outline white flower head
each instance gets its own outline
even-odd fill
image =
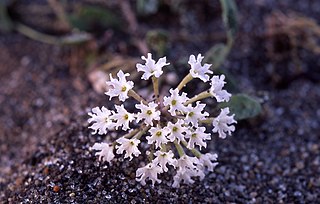
[[[122,137],[118,139],[117,138],[116,142],[121,145],[120,146],[116,146],[117,151],[115,152],[118,154],[123,154],[124,150],[126,153],[124,158],[130,158],[129,160],[131,161],[133,157],[132,155],[134,155],[136,157],[141,154],[141,153],[138,148],[138,145],[140,142],[141,141],[135,138],[129,139]]]
[[[144,120],[145,124],[153,126],[153,120],[160,120],[160,111],[155,109],[159,106],[154,102],[151,102],[147,105],[145,105],[141,102],[140,104],[136,104],[135,106],[136,108],[141,110],[142,111],[137,114],[137,122]]]
[[[146,185],[146,179],[149,178],[152,182],[152,186],[154,186],[155,182],[161,183],[161,180],[157,178],[158,174],[162,173],[162,170],[160,166],[156,165],[153,163],[149,163],[144,167],[138,168],[136,172],[136,180],[140,182],[141,182],[142,185]]]
[[[202,164],[203,167],[207,167],[209,171],[211,171],[212,173],[213,170],[218,164],[217,160],[218,156],[217,154],[205,153],[207,154],[202,154],[199,159],[201,164]]]
[[[147,136],[146,138],[148,142],[148,144],[152,144],[155,143],[156,148],[160,148],[162,144],[166,144],[169,140],[165,137],[169,134],[169,129],[165,127],[166,128],[162,128],[159,126],[155,127],[151,127],[149,131],[149,132],[151,135],[152,136]]]
[[[185,141],[184,136],[185,138],[184,133],[186,133],[188,130],[189,129],[185,126],[183,125],[185,124],[183,120],[182,119],[178,119],[176,123],[169,122],[167,123],[167,127],[169,130],[170,131],[168,136],[167,137],[171,142],[175,142],[173,141],[177,140],[179,144],[180,142],[181,141]]]
[[[124,126],[122,128],[123,130],[127,130],[130,129],[129,124],[129,123],[135,119],[134,114],[130,113],[124,108],[123,104],[119,106],[117,105],[115,105],[115,107],[117,111],[117,113],[114,113],[111,117],[111,119],[116,121],[115,126],[117,130],[120,126]]]
[[[117,74],[118,80],[111,77],[113,76],[110,73],[110,81],[106,82],[107,86],[109,86],[109,89],[105,94],[109,96],[111,101],[112,97],[118,96],[120,101],[124,101],[128,98],[128,91],[132,89],[134,85],[135,84],[131,81],[127,81],[126,78],[127,76],[131,76],[130,75],[129,73],[123,73],[123,72],[121,69]]]
[[[143,55],[141,58],[146,61],[145,65],[139,64],[136,65],[137,70],[138,72],[140,71],[144,72],[141,78],[142,79],[147,80],[151,77],[149,76],[154,76],[158,79],[163,72],[161,68],[167,65],[169,65],[169,63],[166,63],[166,57],[160,58],[157,63],[152,58],[152,54],[150,53],[148,53],[146,59]]]
[[[202,146],[206,148],[207,145],[205,141],[203,140],[211,140],[210,134],[209,133],[205,133],[206,128],[204,127],[199,127],[194,130],[195,131],[190,131],[190,133],[188,134],[186,134],[186,138],[190,138],[189,139],[187,147],[192,149],[196,146],[194,145],[198,145],[201,151]]]
[[[177,160],[173,158],[174,156],[173,152],[171,150],[168,152],[158,151],[153,154],[157,157],[151,162],[155,164],[155,165],[159,165],[164,172],[166,172],[168,171],[167,164],[172,165],[174,168],[176,165]]]
[[[202,80],[203,82],[207,82],[209,79],[209,75],[207,74],[210,74],[214,73],[210,70],[211,64],[204,64],[202,67],[201,63],[204,57],[199,54],[198,53],[197,60],[194,55],[190,55],[188,63],[191,67],[190,72],[193,78],[198,78]]]
[[[231,96],[232,95],[225,90],[223,90],[224,85],[226,82],[224,81],[225,77],[224,75],[219,76],[214,76],[211,78],[211,82],[210,93],[212,96],[216,98],[217,102],[224,102],[222,101],[228,102]]]
[[[232,133],[235,129],[235,126],[230,124],[237,123],[236,119],[235,121],[234,118],[234,114],[230,115],[230,116],[228,115],[230,112],[228,107],[226,108],[221,109],[221,113],[215,118],[214,118],[212,123],[213,127],[212,131],[215,133],[218,132],[220,138],[225,139],[227,135],[231,135],[231,131]]]
[[[88,114],[91,118],[88,119],[89,124],[90,123],[94,123],[88,128],[95,130],[91,133],[96,135],[97,131],[100,135],[106,134],[108,129],[112,129],[114,126],[114,125],[110,119],[111,113],[112,112],[103,106],[100,111],[100,107],[96,107],[92,109],[92,114],[90,111]]]
[[[97,156],[99,156],[99,160],[102,161],[106,161],[110,163],[114,158],[115,156],[113,152],[114,147],[110,144],[106,143],[101,142],[103,143],[96,143],[89,149],[94,150],[96,150],[101,151],[94,154]]]
[[[204,120],[206,116],[207,116],[210,114],[203,110],[205,109],[206,104],[201,104],[199,100],[198,102],[197,100],[195,108],[194,106],[193,108],[191,104],[190,103],[187,107],[185,122],[186,124],[191,123],[193,126],[198,127],[198,121],[200,120]]]
[[[164,99],[163,104],[170,107],[170,109],[168,110],[172,116],[176,116],[176,111],[181,111],[181,112],[185,111],[186,107],[185,108],[184,103],[190,98],[188,98],[186,93],[182,92],[181,96],[180,94],[179,96],[179,90],[177,89],[170,89],[169,91],[171,95],[169,97],[165,96]]]

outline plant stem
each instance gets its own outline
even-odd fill
[[[154,76],[152,76],[152,79],[154,92],[157,102],[159,102],[159,79]]]
[[[187,145],[188,145],[186,141],[181,141],[183,145],[189,149],[192,153],[194,155],[198,158],[200,158],[202,154],[200,153],[202,152],[200,152],[194,148],[192,148],[192,149],[187,147]]]
[[[189,74],[184,77],[184,78],[177,87],[177,88],[179,91],[189,82],[194,78],[192,76],[189,72]]]
[[[185,101],[184,105],[187,105],[199,100],[213,96],[211,94],[208,90],[206,91],[204,91],[197,95],[196,95],[186,102]]]
[[[141,131],[136,134],[135,137],[136,139],[140,139],[142,135],[144,135],[146,131],[147,131],[152,127],[148,125],[149,126],[144,127]]]
[[[131,88],[128,92],[128,95],[132,97],[139,102],[141,102],[145,105],[146,105],[149,103],[138,94],[133,90]]]
[[[208,117],[210,118],[206,118],[205,120],[201,120],[198,122],[206,124],[211,124],[213,122],[214,118],[212,117]]]
[[[180,157],[182,157],[185,153],[181,145],[175,140],[174,143]]]

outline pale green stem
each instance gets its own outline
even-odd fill
[[[194,78],[192,76],[189,72],[189,74],[184,77],[184,78],[177,87],[177,88],[179,91],[189,82]]]
[[[151,146],[150,154],[148,155],[149,163],[150,161],[151,163],[154,158],[154,154],[155,148],[154,142]]]
[[[138,94],[133,90],[131,88],[128,92],[128,95],[132,97],[138,101],[139,102],[141,102],[146,105],[149,103]]]
[[[204,91],[200,93],[201,94],[196,95],[184,103],[184,105],[187,105],[197,101],[201,100],[205,98],[211,97],[212,96],[210,92],[208,91]]]
[[[153,87],[155,96],[157,101],[159,102],[159,79],[154,76],[152,76]]]
[[[167,148],[166,144],[162,144],[161,146],[161,150],[164,152],[168,151],[167,150]]]
[[[151,127],[152,126],[147,126],[145,127],[139,132],[134,136],[134,138],[138,139],[142,138],[140,137],[145,134]]]
[[[129,132],[123,136],[122,137],[129,139],[130,138],[136,134],[140,131],[140,128],[136,128],[138,129],[135,129]],[[118,143],[115,141],[111,144],[114,146]]]
[[[183,145],[189,149],[192,153],[194,155],[198,158],[200,158],[202,154],[201,155],[201,151],[200,153],[197,149],[193,148],[188,148],[187,145],[188,145],[186,141],[181,141]]]
[[[198,121],[201,123],[207,124],[211,124],[213,122],[214,118],[212,117],[210,117],[203,120]]]
[[[182,157],[185,153],[181,145],[175,140],[174,143],[180,157]]]

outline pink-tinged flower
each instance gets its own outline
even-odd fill
[[[129,124],[131,122],[135,119],[134,114],[130,113],[124,108],[123,103],[121,106],[115,105],[115,107],[117,111],[117,113],[114,113],[111,117],[111,119],[116,121],[114,125],[116,125],[115,126],[117,130],[120,126],[124,126],[122,128],[124,131],[130,129]]]
[[[113,160],[115,156],[113,152],[113,146],[111,144],[105,143],[101,142],[103,143],[96,143],[89,149],[94,150],[95,150],[99,151],[94,154],[97,156],[99,156],[99,160],[102,161],[106,161],[110,163],[111,163],[111,160]]]
[[[107,86],[109,86],[109,89],[105,94],[109,96],[111,101],[112,97],[118,96],[120,101],[125,101],[128,97],[129,99],[128,92],[128,91],[132,89],[134,85],[135,84],[131,81],[127,81],[126,78],[127,76],[131,76],[130,75],[129,73],[125,73],[125,75],[121,69],[117,74],[118,80],[111,77],[113,76],[110,73],[110,81],[106,82]]]
[[[143,55],[141,58],[146,61],[145,65],[139,64],[136,65],[137,71],[140,72],[140,71],[144,72],[141,78],[142,79],[147,80],[152,76],[156,76],[154,77],[159,78],[162,73],[163,73],[162,68],[167,65],[169,65],[169,63],[166,63],[166,57],[160,58],[157,63],[152,58],[152,54],[150,53],[148,53],[146,59]]]
[[[194,145],[198,145],[201,151],[202,146],[206,148],[207,145],[205,141],[203,140],[211,140],[210,134],[206,133],[205,132],[206,128],[204,127],[199,127],[194,130],[195,131],[190,131],[190,133],[188,134],[186,134],[186,138],[190,138],[189,139],[187,147],[191,149],[192,149],[196,146]]]
[[[218,156],[217,154],[205,153],[207,154],[202,154],[199,159],[199,160],[203,167],[207,167],[209,171],[211,171],[212,173],[213,170],[218,164],[217,160]]]
[[[198,127],[198,121],[200,120],[204,120],[206,116],[210,115],[208,113],[204,111],[206,104],[200,104],[200,101],[198,101],[197,100],[195,108],[194,106],[193,108],[191,104],[190,103],[187,107],[186,111],[186,115],[185,122],[186,124],[191,123],[193,126]]]
[[[153,126],[153,120],[160,120],[160,111],[156,109],[158,106],[155,102],[151,102],[147,105],[145,105],[141,102],[140,104],[136,104],[135,107],[141,111],[137,115],[137,122],[144,120],[145,124]]]
[[[218,132],[220,138],[225,139],[227,135],[231,135],[231,133],[235,130],[235,126],[230,124],[237,123],[237,122],[238,121],[234,120],[234,114],[230,115],[230,116],[228,115],[230,112],[228,107],[226,108],[221,109],[221,113],[215,118],[214,118],[212,123],[213,127],[212,131],[215,133]]]
[[[223,90],[224,85],[226,82],[224,81],[225,77],[224,75],[219,76],[214,76],[211,78],[211,82],[210,93],[212,96],[216,98],[217,102],[228,102],[231,96],[232,95],[225,90]]]
[[[184,135],[188,130],[188,129],[185,125],[184,121],[182,119],[178,119],[176,123],[168,122],[167,127],[169,130],[170,131],[168,136],[167,137],[171,142],[175,142],[173,141],[177,140],[179,144],[180,142],[181,141],[185,141],[184,137],[186,136]]]
[[[101,111],[99,107],[96,107],[92,109],[92,114],[90,111],[88,114],[91,118],[88,119],[88,122],[93,124],[88,128],[95,130],[91,133],[95,135],[98,131],[98,134],[102,135],[107,133],[107,130],[110,129],[114,128],[114,124],[112,122],[110,118],[112,112],[103,106],[101,109]]]
[[[198,53],[197,60],[194,55],[190,55],[188,63],[189,63],[191,67],[190,72],[193,78],[198,78],[204,82],[207,82],[209,79],[209,75],[207,74],[211,74],[214,73],[210,70],[211,64],[204,64],[202,67],[201,63],[204,57],[199,54]]]
[[[124,150],[126,153],[124,158],[130,158],[129,160],[131,161],[133,157],[132,155],[134,155],[136,157],[141,154],[141,153],[138,148],[138,144],[140,143],[140,140],[133,138],[134,139],[129,139],[122,137],[118,139],[117,138],[116,142],[121,145],[117,146],[116,147],[117,151],[115,152],[118,154],[123,154]]]
[[[167,164],[172,166],[175,167],[176,165],[177,160],[173,158],[174,156],[174,155],[171,150],[168,152],[158,151],[153,154],[157,157],[151,162],[155,164],[155,165],[159,165],[164,172],[166,172],[168,171]]]
[[[169,97],[165,96],[164,99],[164,103],[163,101],[164,106],[169,106],[169,110],[168,110],[172,116],[176,116],[176,111],[180,111],[181,112],[185,111],[186,107],[185,108],[184,103],[190,98],[188,98],[186,93],[182,92],[181,96],[180,94],[179,96],[179,90],[177,89],[170,89],[169,91],[171,95]]]
[[[162,144],[166,144],[169,140],[165,137],[169,134],[169,129],[167,128],[162,128],[159,126],[155,127],[151,127],[149,131],[149,132],[151,135],[152,136],[147,136],[146,138],[148,142],[148,144],[152,144],[155,143],[156,148],[160,148]]]
[[[144,185],[146,184],[146,180],[147,178],[152,181],[152,186],[154,186],[155,182],[161,183],[161,180],[157,178],[158,174],[160,174],[162,171],[161,167],[152,163],[148,163],[145,167],[138,168],[136,172],[136,180],[140,182],[141,182],[142,185]]]

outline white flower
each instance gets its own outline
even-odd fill
[[[195,108],[194,106],[193,108],[191,104],[190,103],[187,107],[185,122],[186,124],[191,123],[192,123],[193,126],[197,127],[198,125],[198,121],[200,120],[204,120],[206,116],[210,115],[208,113],[204,111],[202,114],[202,112],[206,105],[207,104],[200,104],[200,101],[198,101],[197,100]]]
[[[166,128],[162,128],[159,126],[155,127],[151,127],[149,131],[149,133],[152,135],[145,138],[148,140],[148,144],[152,144],[155,143],[156,148],[160,148],[161,146],[161,144],[165,144],[169,141],[168,140],[166,137],[169,133],[169,129],[165,127]]]
[[[201,63],[204,57],[199,54],[198,53],[197,60],[194,55],[190,55],[188,63],[189,63],[191,67],[190,72],[193,78],[198,78],[202,80],[203,82],[207,82],[209,79],[209,75],[207,74],[211,74],[214,73],[210,70],[209,69],[211,66],[211,64],[204,64],[202,67]]]
[[[147,105],[144,105],[141,101],[141,104],[137,104],[134,106],[142,111],[137,114],[137,122],[144,120],[144,122],[148,125],[153,125],[153,120],[160,120],[160,112],[161,111],[157,110],[156,111],[157,105],[155,102],[151,102]]]
[[[211,130],[215,133],[218,132],[220,138],[226,138],[227,134],[229,135],[235,130],[235,126],[230,124],[234,123],[238,123],[236,122],[238,121],[234,120],[234,114],[230,115],[232,116],[228,116],[228,115],[230,112],[228,107],[226,108],[221,109],[221,113],[215,118],[213,120],[212,124],[214,128]]]
[[[113,146],[107,143],[96,143],[89,149],[93,150],[97,150],[101,152],[95,152],[96,157],[97,155],[99,156],[99,160],[104,161],[106,161],[110,163],[111,160],[114,159],[115,156],[113,152]]]
[[[190,157],[186,155],[184,155],[178,159],[177,162],[178,162],[177,167],[178,167],[177,174],[173,177],[174,182],[172,186],[176,188],[180,186],[180,182],[183,181],[187,184],[191,184],[195,182],[194,181],[191,177],[198,177],[201,179],[203,179],[205,175],[203,171],[199,167],[199,165],[201,165],[200,161],[195,157]]]
[[[112,112],[103,106],[101,109],[101,111],[99,107],[96,107],[92,109],[92,114],[90,111],[88,114],[91,118],[88,119],[89,124],[90,123],[94,123],[88,128],[90,128],[94,130],[92,134],[96,134],[98,131],[98,134],[102,135],[107,133],[107,129],[111,129],[115,126],[114,125],[110,119],[111,113]]]
[[[160,58],[156,64],[152,58],[152,54],[150,53],[148,53],[146,59],[143,55],[141,58],[146,61],[145,65],[139,64],[136,65],[137,70],[138,72],[140,71],[144,72],[141,78],[142,79],[146,80],[150,78],[150,76],[154,76],[158,79],[163,72],[162,69],[163,66],[169,65],[169,63],[166,63],[166,57]]]
[[[167,137],[171,142],[175,142],[173,141],[176,140],[180,143],[180,141],[185,141],[183,132],[184,133],[186,133],[188,130],[188,128],[184,126],[184,121],[182,119],[178,119],[176,123],[169,122],[167,123],[167,127],[170,131],[168,136]]]
[[[162,171],[161,167],[152,163],[150,163],[145,166],[145,167],[138,168],[136,172],[136,180],[140,182],[141,182],[142,185],[145,185],[146,183],[146,179],[149,178],[152,182],[153,187],[155,183],[156,182],[161,183],[161,180],[157,178],[157,175],[161,173],[162,173]]]
[[[126,158],[130,157],[129,161],[130,160],[131,161],[133,157],[132,154],[137,157],[141,152],[139,151],[138,147],[137,147],[140,142],[140,140],[133,138],[134,139],[129,139],[122,137],[116,140],[116,142],[120,144],[120,146],[116,146],[117,151],[116,152],[117,154],[121,154],[125,151],[126,153],[124,158]]]
[[[169,97],[165,96],[164,99],[164,103],[163,101],[164,106],[168,106],[168,104],[170,108],[169,111],[170,112],[172,116],[176,116],[176,110],[181,111],[185,111],[185,107],[186,108],[183,104],[190,98],[188,98],[186,93],[182,92],[181,97],[179,94],[179,90],[177,89],[170,89],[169,91],[171,95]]]
[[[211,173],[217,164],[218,166],[218,164],[217,160],[218,156],[217,154],[205,153],[207,154],[202,154],[199,159],[199,160],[203,167],[207,167],[210,172],[211,170]]]
[[[129,73],[125,73],[125,75],[121,69],[117,74],[119,80],[112,78],[112,76],[110,73],[110,81],[106,82],[107,86],[109,86],[109,89],[105,94],[109,96],[111,101],[112,97],[118,96],[120,101],[124,101],[128,98],[128,91],[132,89],[134,85],[135,84],[131,81],[127,81],[126,78],[127,76],[131,76],[130,75]]]
[[[200,148],[200,151],[202,147],[205,147],[205,149],[207,145],[205,141],[204,143],[204,140],[211,140],[210,134],[206,133],[205,132],[206,128],[204,127],[199,127],[195,129],[197,130],[191,131],[190,132],[190,133],[186,135],[186,138],[189,138],[189,141],[187,147],[191,149],[193,149],[196,143]]]
[[[115,126],[117,130],[119,128],[117,127],[123,126],[122,130],[126,130],[130,129],[129,124],[129,123],[135,119],[133,114],[128,112],[124,107],[123,104],[121,106],[115,105],[115,107],[117,111],[117,113],[114,113],[111,117],[112,120],[116,120]]]
[[[168,170],[167,166],[165,165],[167,164],[171,165],[175,167],[177,160],[173,158],[174,156],[174,155],[171,150],[168,152],[158,151],[153,154],[157,157],[151,162],[155,164],[155,165],[159,165],[164,172],[167,172]]]
[[[214,76],[211,78],[211,82],[210,93],[212,96],[216,98],[217,102],[221,102],[225,101],[228,102],[231,96],[232,95],[225,90],[222,90],[226,82],[224,81],[225,77],[224,75],[221,75],[219,79],[219,76]]]

